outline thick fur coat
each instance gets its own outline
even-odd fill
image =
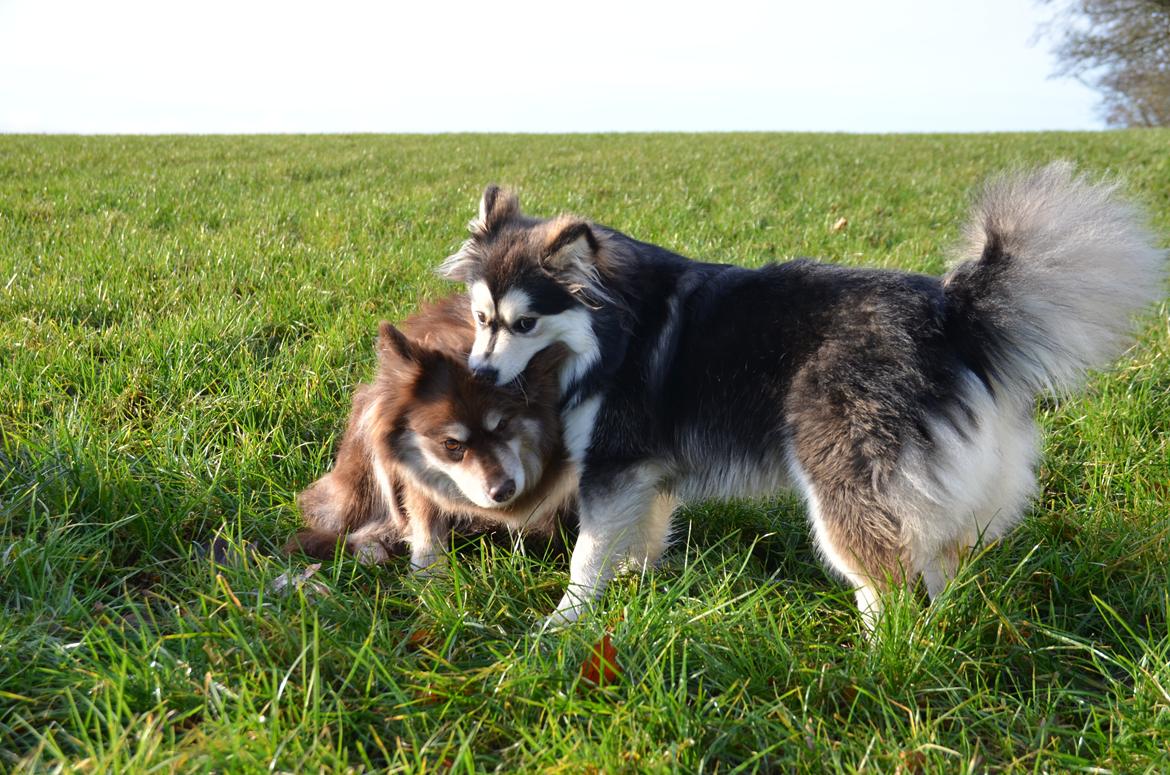
[[[514,386],[500,387],[476,381],[464,363],[474,335],[466,315],[467,297],[457,296],[423,308],[399,330],[383,322],[378,339],[379,366],[375,381],[357,387],[348,424],[332,470],[299,495],[298,503],[306,527],[286,547],[327,559],[339,544],[365,562],[381,562],[408,547],[414,568],[428,568],[443,560],[442,548],[452,526],[503,527],[524,533],[549,534],[572,503],[577,480],[563,450],[557,404],[559,354],[551,349],[532,361]]]
[[[580,535],[572,556],[570,585],[553,619],[570,620],[600,593],[617,567],[655,560],[664,551],[675,505],[687,500],[766,495],[788,486],[804,495],[817,545],[830,566],[853,586],[867,623],[879,614],[881,591],[922,575],[932,596],[940,591],[969,547],[1004,533],[1021,518],[1035,490],[1039,443],[1032,407],[1038,391],[1076,389],[1088,370],[1108,366],[1128,344],[1134,316],[1164,293],[1166,256],[1113,185],[1090,182],[1064,163],[991,181],[976,204],[960,259],[944,277],[841,267],[803,260],[750,269],[698,262],[579,218],[537,219],[521,214],[516,197],[489,186],[467,243],[440,268],[446,276],[466,282],[476,333],[468,364],[482,376],[506,384],[550,345],[569,348],[559,374],[566,448],[580,469]]]

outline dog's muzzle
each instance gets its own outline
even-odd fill
[[[495,384],[499,375],[498,369],[489,366],[472,367],[472,375],[478,380],[490,384]]]
[[[504,503],[513,497],[516,492],[516,484],[514,480],[510,478],[503,482],[490,488],[488,494],[497,503]]]

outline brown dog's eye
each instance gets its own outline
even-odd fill
[[[446,450],[450,452],[455,452],[463,450],[463,444],[455,439],[447,438],[443,443]]]
[[[481,311],[476,312],[476,317],[480,325],[485,325],[487,321],[486,315]]]
[[[532,317],[522,317],[517,319],[513,327],[516,332],[522,334],[531,332],[535,326],[536,322],[536,319]]]

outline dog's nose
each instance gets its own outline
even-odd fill
[[[489,490],[489,494],[494,501],[498,503],[503,503],[510,499],[516,493],[516,487],[514,479],[507,479],[506,481],[494,486]]]
[[[495,384],[499,373],[497,369],[489,366],[481,366],[472,369],[473,375],[477,380],[492,384]]]

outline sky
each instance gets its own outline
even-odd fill
[[[884,0],[813,2],[591,0],[577,3],[488,1],[468,2],[268,2],[264,0],[117,0],[78,2],[51,0],[0,0],[0,132],[115,133],[724,131],[771,130],[866,132],[991,131],[1101,128],[1096,93],[1075,80],[1050,78],[1055,66],[1049,39],[1036,40],[1037,26],[1052,16],[1052,7],[1029,0]]]

